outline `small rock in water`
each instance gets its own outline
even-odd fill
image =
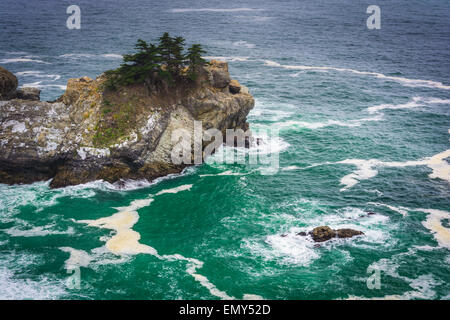
[[[336,229],[338,238],[348,238],[359,235],[363,235],[364,233],[360,231],[355,230],[347,228],[343,228],[345,229],[338,229],[337,231]]]
[[[332,229],[328,226],[320,226],[315,228],[310,232],[309,233],[312,237],[315,242],[323,242],[331,239],[336,237],[341,238],[348,238],[359,235],[363,235],[364,233],[360,231],[347,228],[339,229],[336,230]]]
[[[328,226],[320,226],[315,228],[309,233],[312,237],[315,242],[323,242],[335,237],[336,236],[336,232]]]
[[[299,236],[305,236],[308,234],[305,232],[300,232],[296,234]]]
[[[369,211],[368,210],[367,215],[375,215],[375,212]]]

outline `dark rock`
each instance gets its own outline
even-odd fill
[[[230,81],[229,85],[229,89],[232,94],[236,94],[240,92],[241,90],[241,86],[238,81],[233,79],[233,80]]]
[[[350,238],[354,236],[361,235],[365,234],[364,233],[360,231],[355,230],[346,228],[342,228],[344,229],[340,229],[336,230],[338,238]]]
[[[25,88],[21,88],[16,91],[17,95],[16,98],[26,100],[40,101],[40,92],[41,92],[38,88],[28,87],[23,87]]]
[[[256,143],[258,146],[261,145],[263,140],[261,139],[263,138],[257,138],[256,141]]]
[[[225,71],[218,69],[216,69],[212,71],[213,79],[213,86],[217,88],[223,88],[227,87],[231,80],[229,74]]]
[[[368,213],[367,211],[367,215],[374,215],[377,213],[373,212],[369,211]]]
[[[323,242],[335,237],[336,236],[336,232],[334,230],[327,226],[320,226],[315,228],[309,233],[312,237],[315,242]]]
[[[296,234],[299,236],[305,236],[308,234],[305,232],[300,232]]]
[[[341,238],[348,238],[359,235],[363,235],[364,233],[363,232],[347,228],[340,229],[334,230],[332,229],[328,226],[321,226],[315,228],[310,232],[309,233],[312,237],[315,242],[323,242],[331,239],[336,237]]]
[[[18,85],[18,81],[16,76],[7,70],[1,67],[0,68],[0,100],[7,100],[15,97],[15,93]]]

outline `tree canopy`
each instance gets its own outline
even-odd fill
[[[124,55],[122,63],[118,69],[112,70],[106,72],[108,79],[107,85],[111,87],[118,85],[128,85],[136,83],[144,83],[147,79],[154,80],[158,79],[167,81],[170,84],[179,79],[195,80],[200,67],[207,62],[201,56],[206,53],[200,44],[194,44],[187,49],[187,53],[185,53],[185,39],[182,37],[171,37],[167,31],[158,39],[157,44],[149,43],[139,38],[135,46],[136,53]]]

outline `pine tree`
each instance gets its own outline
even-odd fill
[[[189,63],[189,67],[188,74],[190,79],[195,80],[197,77],[198,72],[199,68],[205,64],[207,62],[201,56],[207,52],[201,48],[203,47],[199,44],[193,44],[192,46],[188,48],[188,53],[186,57],[188,59]]]
[[[158,72],[160,68],[160,57],[158,48],[153,44],[149,44],[139,38],[134,48],[138,51],[133,54],[128,54],[123,56],[123,62],[119,68],[115,70],[106,72],[109,79],[107,85],[110,87],[114,87],[118,84],[123,85],[129,85],[135,83],[142,83],[154,72]]]
[[[171,37],[166,31],[162,36],[158,38],[158,45],[148,43],[141,39],[138,40],[135,46],[136,52],[132,54],[127,54],[123,56],[123,62],[119,68],[115,70],[107,71],[106,75],[108,79],[106,85],[111,89],[116,87],[116,85],[128,85],[136,83],[142,83],[149,80],[158,82],[164,80],[171,84],[175,80],[185,78],[184,70],[187,65],[188,69],[187,75],[189,79],[194,80],[197,78],[199,68],[207,62],[201,57],[205,52],[200,44],[194,44],[187,50],[187,54],[184,53],[185,39],[182,37]]]
[[[185,57],[183,53],[185,41],[185,39],[181,37],[176,37],[174,38],[170,37],[169,33],[165,32],[159,39],[159,46],[158,46],[161,58],[161,62],[165,65],[167,71],[169,72],[172,79],[179,77],[184,66]]]

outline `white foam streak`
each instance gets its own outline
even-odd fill
[[[263,60],[266,66],[274,67],[278,67],[286,69],[295,70],[316,70],[329,71],[348,72],[360,75],[367,75],[375,77],[381,79],[385,80],[394,81],[406,86],[415,87],[425,87],[442,89],[446,90],[450,90],[450,86],[437,81],[417,79],[413,79],[402,77],[385,75],[381,73],[361,71],[353,69],[347,68],[328,67],[318,66],[292,65],[283,65],[279,63],[269,60]]]
[[[197,12],[244,12],[251,11],[249,12],[256,11],[263,11],[264,9],[243,8],[175,8],[177,9],[173,9],[169,10],[170,12],[175,13]]]
[[[344,191],[354,186],[362,180],[366,180],[375,177],[378,173],[376,168],[385,167],[397,167],[420,166],[425,165],[432,169],[432,173],[428,176],[432,179],[436,179],[436,178],[450,182],[450,165],[445,159],[450,157],[450,149],[428,158],[422,160],[401,162],[385,162],[374,159],[367,160],[361,159],[347,159],[336,163],[341,164],[351,164],[356,166],[357,170],[341,178],[341,182],[344,186],[340,191]]]
[[[122,55],[113,53],[101,54],[80,53],[79,53],[68,53],[70,54],[65,54],[58,56],[61,58],[81,59],[86,58],[101,58],[118,59],[122,59],[123,57]]]
[[[48,78],[53,80],[51,81],[56,81],[60,79],[61,77],[60,75],[50,74],[45,74],[40,71],[23,71],[21,72],[17,72],[16,75],[19,76],[30,76],[40,78]]]
[[[66,90],[67,88],[67,86],[66,85],[48,84],[42,84],[42,81],[37,81],[39,82],[27,83],[23,84],[22,87],[34,87],[39,88],[54,87],[58,88],[62,90]]]
[[[450,220],[450,213],[446,211],[434,209],[417,209],[428,214],[426,221],[422,222],[423,226],[430,230],[441,247],[446,247],[444,248],[450,249],[450,228],[445,227],[442,223],[443,220]]]
[[[285,128],[289,129],[297,127],[304,128],[312,130],[331,126],[352,127],[357,127],[361,126],[364,122],[379,121],[383,119],[383,115],[378,115],[374,117],[345,121],[347,122],[336,120],[329,120],[325,122],[309,122],[293,120],[289,121],[279,122],[272,125],[283,129]]]
[[[231,56],[204,56],[203,58],[207,60],[217,60],[231,62],[241,62],[248,61],[249,57]]]
[[[203,266],[203,262],[193,258],[187,258],[179,254],[167,255],[159,255],[156,249],[148,245],[143,244],[139,242],[141,237],[139,233],[132,229],[139,219],[139,215],[137,210],[148,206],[155,200],[151,196],[150,198],[137,200],[132,201],[129,206],[116,208],[118,212],[108,217],[100,218],[96,220],[80,220],[79,223],[85,223],[93,227],[110,229],[116,232],[111,238],[107,239],[105,247],[111,252],[117,255],[126,255],[147,254],[151,255],[161,260],[165,260],[170,261],[179,260],[187,262],[186,271],[190,275],[213,295],[223,299],[234,299],[225,292],[220,290],[204,276],[197,273],[197,270]],[[71,248],[62,248],[60,249],[72,253],[66,262],[66,266],[80,265],[86,266],[90,263],[92,259],[87,253]],[[175,194],[182,191],[187,191],[191,189],[192,183],[174,188],[162,190],[155,195],[155,197],[164,194]]]
[[[412,100],[406,103],[402,104],[383,104],[367,108],[367,111],[371,114],[378,113],[382,110],[387,109],[409,109],[414,108],[428,104],[450,104],[450,100],[449,99],[427,98],[417,96],[412,98]]]
[[[46,64],[50,64],[50,63],[40,60],[33,59],[27,58],[11,58],[9,59],[4,59],[0,60],[0,63],[3,64],[15,63],[28,62]]]
[[[182,191],[186,191],[191,189],[192,188],[192,184],[187,184],[175,188],[162,190],[157,193],[156,195],[169,194],[174,194]]]
[[[53,230],[54,225],[49,225],[47,226],[42,226],[32,227],[28,229],[21,229],[17,227],[14,227],[4,230],[3,231],[13,237],[40,237],[44,236],[53,235],[74,234],[74,232],[73,228],[69,227],[67,230],[63,231]]]

